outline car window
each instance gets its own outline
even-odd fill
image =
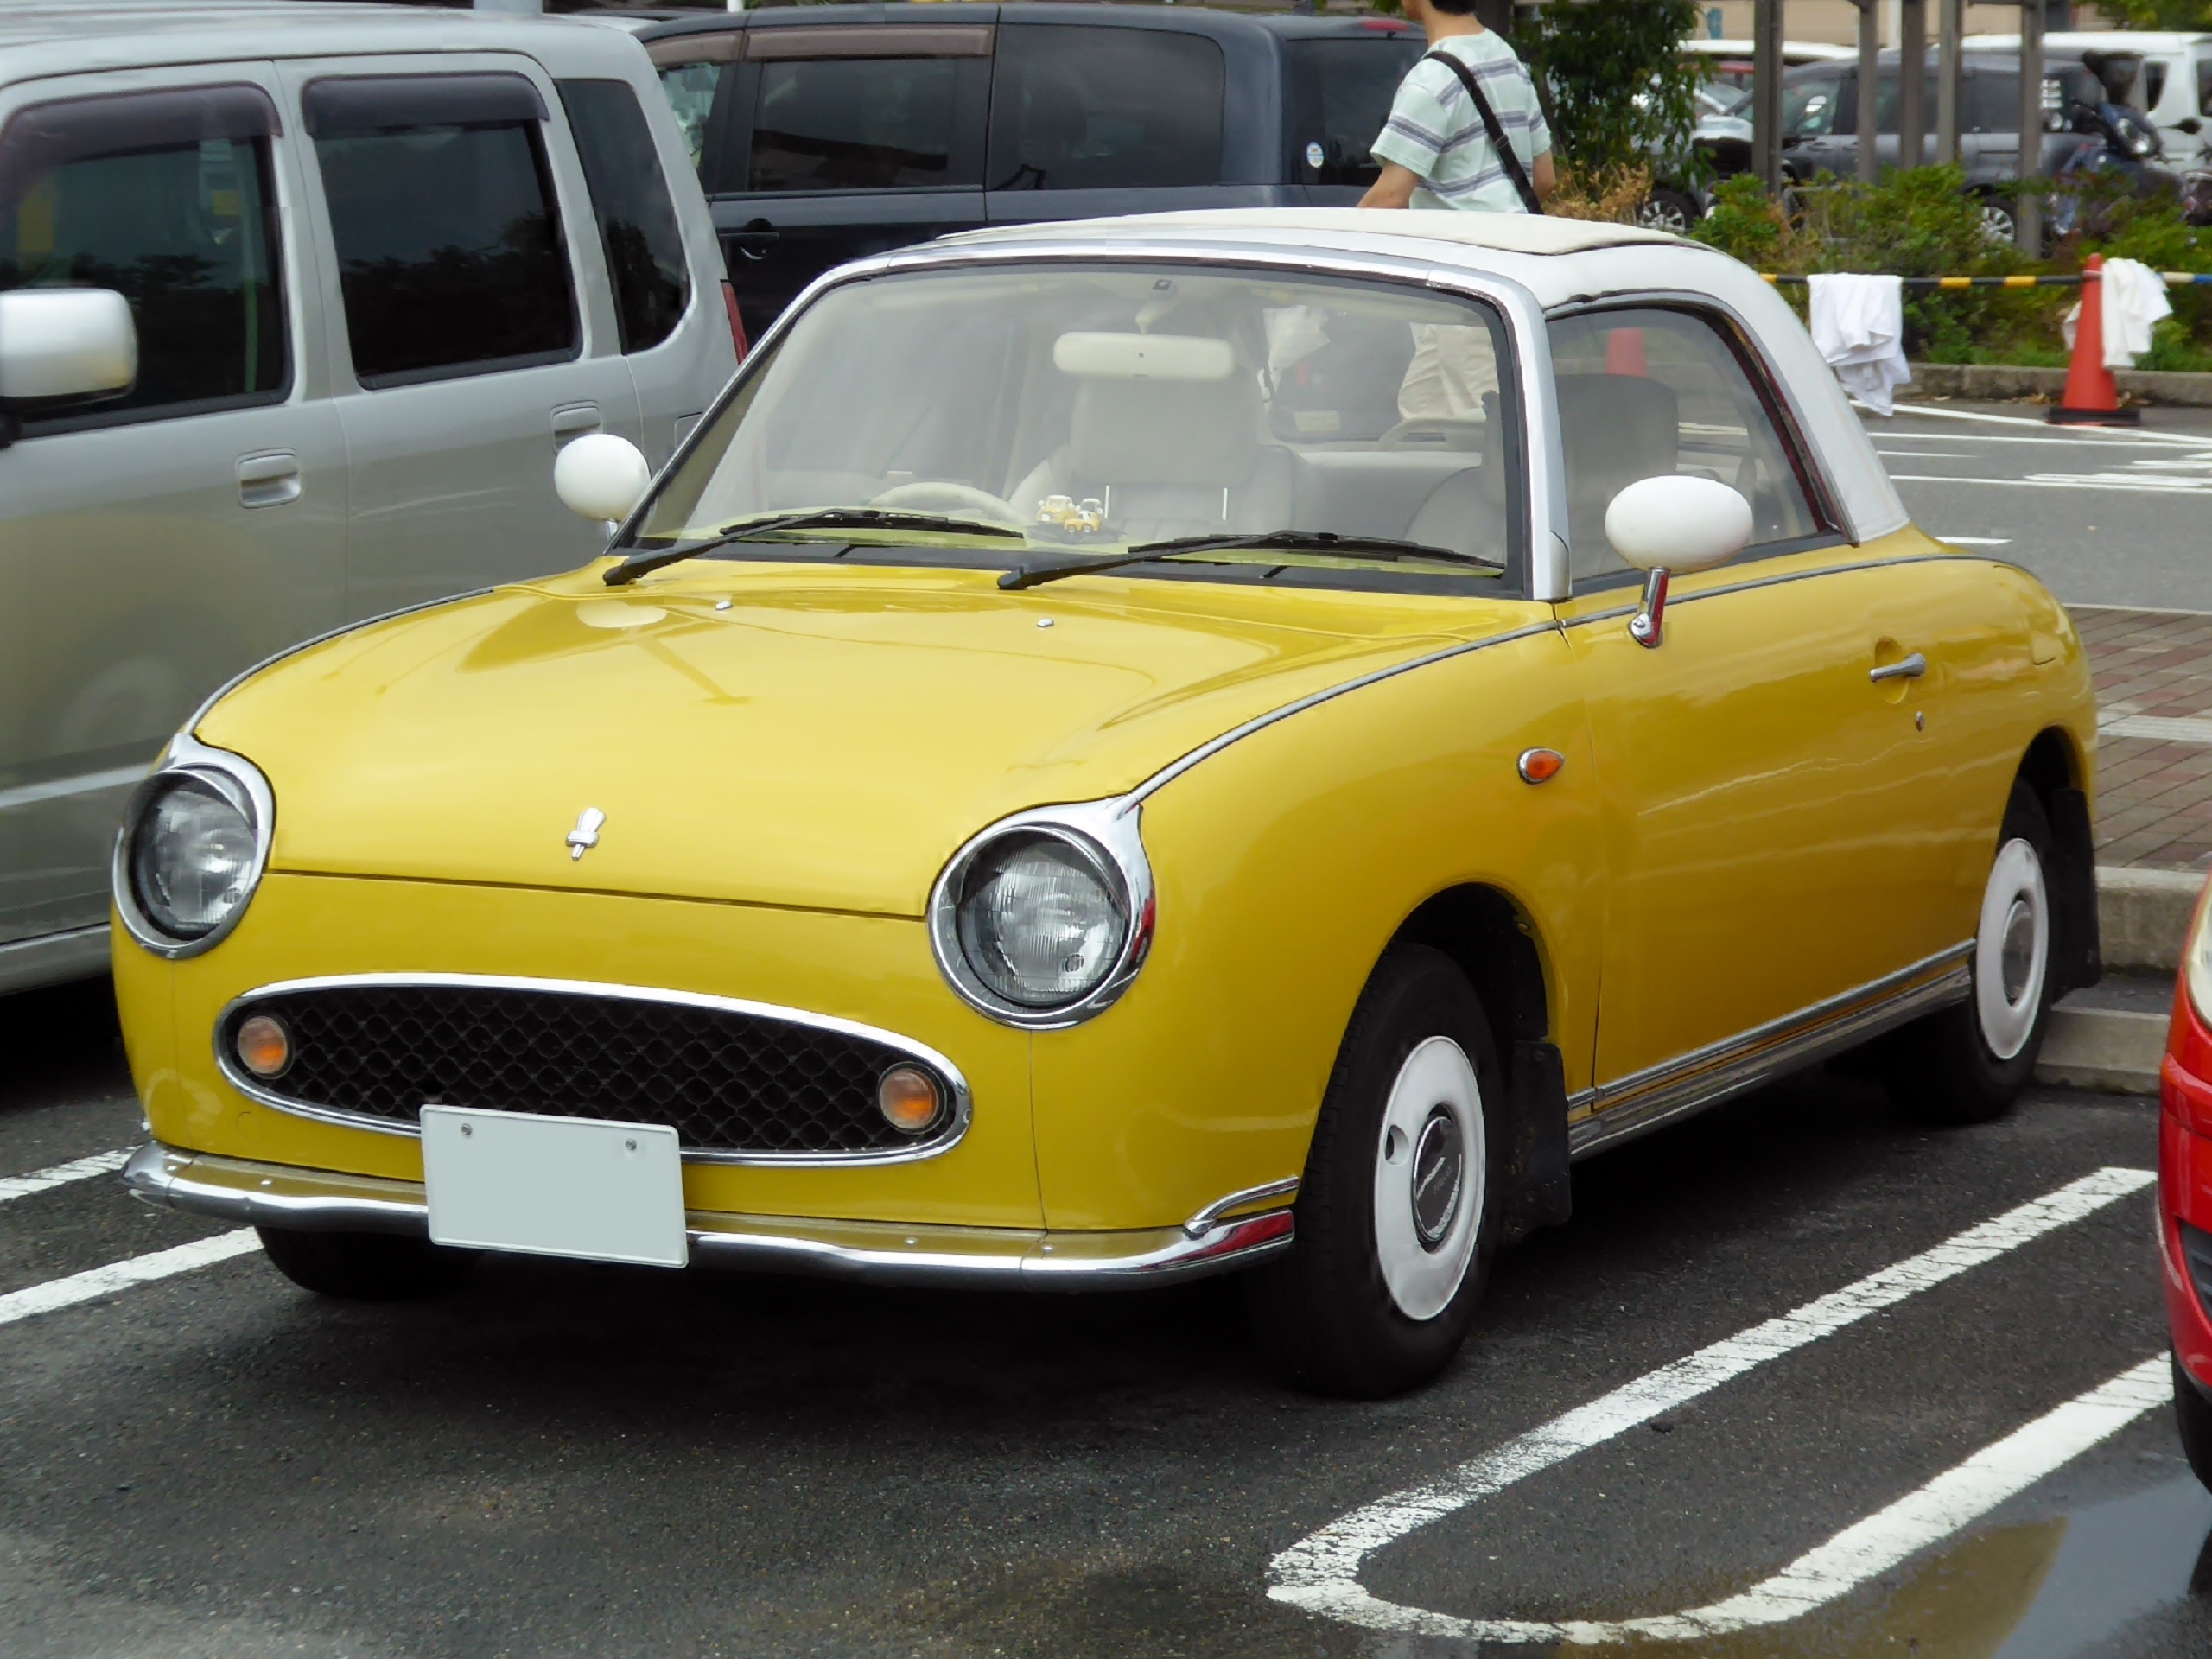
[[[253,86],[222,86],[57,101],[20,111],[0,135],[0,287],[86,286],[118,290],[130,302],[138,338],[138,374],[132,389],[118,397],[25,427],[29,433],[280,400],[290,384],[276,212],[270,172],[270,137],[277,124],[268,97]]]
[[[2212,55],[2196,59],[2196,107],[2199,113],[2212,113]]]
[[[690,296],[688,263],[680,228],[645,115],[633,90],[622,81],[573,79],[559,82],[559,90],[582,161],[613,289],[622,348],[627,353],[657,346],[674,329]]]
[[[687,151],[695,168],[701,166],[708,123],[724,79],[734,67],[724,62],[693,62],[662,68],[659,72],[660,83],[684,138]]]
[[[2145,60],[2141,69],[2141,96],[2137,102],[2139,107],[2145,111],[2155,110],[2164,97],[2168,72],[2168,65],[2161,60]]]
[[[1787,81],[1783,95],[1783,131],[1801,137],[1819,137],[1851,130],[1852,124],[1846,111],[1841,75],[1822,75]]]
[[[577,352],[580,334],[559,211],[543,146],[543,107],[531,82],[518,75],[479,75],[323,79],[308,84],[304,102],[336,245],[347,334],[356,378],[372,388],[564,359]]]
[[[956,163],[959,59],[883,57],[766,62],[760,65],[747,188],[760,192],[830,191],[976,184]]]
[[[1149,29],[1007,25],[998,32],[987,180],[992,189],[1134,188],[1209,185],[1219,178],[1224,73],[1221,48],[1204,36]]]
[[[1421,36],[1411,32],[1337,39],[1293,40],[1286,47],[1290,86],[1292,176],[1309,184],[1365,186],[1379,176],[1380,168],[1370,152],[1385,122],[1398,86],[1425,50]]]
[[[1968,132],[1989,134],[2016,133],[2018,126],[2019,76],[2017,69],[2008,73],[2001,69],[1978,69],[1965,76],[1961,107],[1961,128]]]
[[[1796,541],[1821,531],[1787,444],[1735,350],[1713,323],[1689,313],[1654,308],[1588,313],[1555,321],[1550,330],[1567,483],[1571,569],[1579,582],[1616,576],[1630,569],[1605,536],[1605,513],[1619,490],[1647,476],[1680,474],[1712,479],[1737,489],[1751,504],[1754,524],[1751,550]]]

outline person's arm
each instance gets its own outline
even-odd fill
[[[1380,175],[1363,195],[1357,206],[1364,208],[1404,209],[1408,208],[1412,194],[1422,180],[1409,168],[1397,162],[1389,162],[1383,164]]]
[[[1548,200],[1556,191],[1558,180],[1552,154],[1548,149],[1536,156],[1531,175],[1533,188],[1540,203]]]

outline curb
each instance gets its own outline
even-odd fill
[[[2171,974],[2178,970],[2194,907],[2206,880],[2200,873],[2177,869],[2101,867],[2097,871],[2100,931],[2103,963],[2109,971]]]
[[[1912,388],[1918,396],[1999,401],[2037,397],[2055,400],[2063,395],[2068,369],[1997,365],[1910,363]],[[2119,391],[2133,402],[2178,406],[2212,407],[2212,373],[2116,369],[2113,374]]]
[[[2053,1009],[2034,1076],[2041,1085],[2133,1095],[2157,1095],[2159,1088],[2159,1069],[2165,1050],[2169,1020],[2165,1014],[2097,1007],[2075,1007],[2063,1002]]]
[[[2069,998],[2054,1007],[2034,1077],[2040,1085],[2137,1096],[2157,1096],[2170,1016],[2161,1009],[2112,1006],[2094,988]],[[2204,878],[2194,871],[2104,866],[2096,872],[2103,962],[2108,975],[2164,982],[2169,996]]]

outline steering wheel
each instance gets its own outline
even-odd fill
[[[1008,502],[982,489],[952,481],[922,481],[897,486],[872,498],[867,505],[885,509],[943,513],[964,517],[982,516],[1018,528],[1027,523],[1023,515]]]

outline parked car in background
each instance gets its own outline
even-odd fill
[[[620,433],[662,461],[733,372],[735,358],[711,222],[645,53],[622,32],[588,22],[232,3],[163,10],[85,4],[0,11],[0,990],[99,971],[108,961],[106,867],[123,802],[169,734],[219,684],[283,647],[355,619],[567,565],[594,552],[600,538],[552,499],[550,470],[561,445],[584,432]]]
[[[1394,19],[1239,14],[1178,6],[930,3],[791,7],[632,23],[655,62],[700,170],[748,335],[756,340],[809,282],[841,262],[981,226],[1182,208],[1354,204],[1379,172],[1370,154],[1400,79],[1427,48],[1421,33]]]
[[[1683,54],[1702,58],[1709,66],[1713,78],[1749,92],[1755,76],[1754,41],[1746,38],[1711,38],[1695,35],[1682,41]],[[1801,65],[1850,60],[1857,56],[1853,48],[1826,42],[1784,41],[1781,52],[1785,69]]]
[[[2177,167],[2191,167],[2212,159],[2212,134],[2207,131],[2208,118],[2212,118],[2212,32],[2131,31],[2063,31],[2046,35],[2045,52],[2078,59],[2093,54],[2130,60],[2137,66],[2114,99],[2138,109],[2158,129],[2165,157]],[[2018,35],[1975,36],[1974,46],[1993,51],[2018,50]]]
[[[2212,912],[2201,895],[2178,976],[2161,1076],[2158,1236],[2169,1326],[2177,1425],[2187,1459],[2200,1481],[2212,1489]]]

